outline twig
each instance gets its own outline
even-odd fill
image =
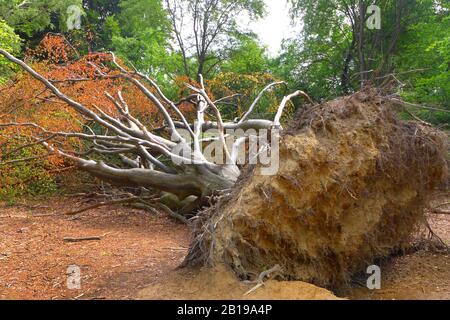
[[[440,112],[450,113],[450,110],[446,110],[441,108],[432,107],[421,105],[416,104],[400,100],[400,99],[393,98],[392,100],[396,102],[404,105],[407,106],[419,108],[433,111]]]
[[[430,233],[432,237],[436,238],[440,244],[444,246],[448,252],[450,252],[450,248],[442,239],[442,238],[437,235],[432,229],[428,221],[426,219],[425,224],[425,225]]]
[[[435,207],[435,208],[439,208],[445,206],[450,205],[450,202],[447,202],[440,204]]]
[[[182,247],[177,248],[175,247],[165,247],[167,248],[162,248],[163,250],[178,251],[184,251],[188,250],[188,248]]]
[[[430,126],[430,127],[433,125],[421,119],[408,110],[405,105],[402,105],[405,112],[408,114],[417,121],[426,126]]]
[[[83,293],[73,298],[73,300],[77,300],[85,295],[85,293]]]
[[[134,197],[123,199],[108,201],[103,201],[84,208],[77,210],[65,213],[65,215],[73,216],[90,210],[98,208],[103,206],[130,203],[139,201],[141,199],[138,197],[134,196]]]
[[[431,214],[446,215],[450,215],[450,210],[434,209],[431,211],[430,212]]]
[[[48,214],[43,214],[31,215],[31,217],[36,218],[43,217],[56,216],[56,214],[54,213],[46,213]]]
[[[189,224],[189,220],[180,214],[177,213],[173,211],[168,207],[161,203],[157,203],[151,204],[147,202],[143,201],[140,201],[145,205],[146,205],[150,207],[155,207],[163,211],[171,217],[185,224]]]
[[[265,277],[267,277],[271,274],[277,272],[281,272],[282,269],[280,265],[277,265],[272,268],[261,273],[258,278],[257,283],[257,285],[252,288],[244,294],[244,296],[248,295],[255,291],[264,285],[264,281]]]
[[[63,239],[65,242],[69,242],[74,243],[74,242],[91,241],[98,241],[102,240],[102,237],[98,236],[94,236],[90,237],[86,237],[76,238],[66,237]]]

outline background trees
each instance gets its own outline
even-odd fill
[[[436,13],[429,10],[428,13],[417,18],[417,22],[408,26],[405,31],[405,36],[400,39],[397,55],[395,57],[394,63],[397,67],[401,79],[404,84],[403,91],[403,96],[409,101],[436,107],[441,109],[450,110],[450,17],[449,15],[450,3],[442,3],[442,5]],[[425,110],[417,110],[419,116],[434,123],[450,124],[450,114],[447,112],[439,112],[437,109],[432,112]],[[416,72],[409,72],[412,70],[419,70]]]
[[[167,73],[163,66],[168,60],[166,56],[170,38],[170,24],[165,11],[160,1],[132,0],[126,0],[118,2],[118,12],[110,17],[106,18],[104,30],[104,42],[109,50],[113,51],[127,61],[131,62],[139,69],[154,75],[163,70]]]
[[[4,20],[10,26],[14,28],[16,32],[21,38],[37,44],[47,32],[56,30],[63,31],[67,31],[67,8],[72,5],[82,6],[82,0],[0,0],[0,18]]]
[[[186,75],[198,77],[202,73],[206,78],[228,57],[233,48],[238,36],[244,32],[243,28],[239,25],[239,20],[245,13],[254,19],[259,19],[264,13],[264,1],[258,0],[165,0],[166,5],[170,18],[177,43],[182,56],[184,71]]]
[[[278,57],[274,72],[291,83],[306,88],[310,94],[318,99],[328,99],[354,91],[366,82],[381,85],[394,80],[397,91],[412,102],[423,102],[448,110],[449,106],[448,86],[449,80],[449,4],[445,1],[422,0],[418,1],[376,1],[381,10],[381,30],[371,30],[365,26],[368,18],[367,7],[373,2],[362,0],[337,0],[329,1],[291,0],[293,19],[301,19],[304,24],[303,30],[297,37],[286,42],[282,54]],[[431,121],[448,121],[448,112],[434,113],[422,111],[419,113]]]
[[[0,20],[0,43],[3,48],[13,53],[18,53],[20,49],[20,38],[15,34],[13,29],[4,22],[5,21]],[[7,80],[8,76],[11,75],[12,71],[14,70],[12,65],[7,61],[3,58],[0,58],[0,85]]]
[[[232,99],[218,103],[219,110],[229,119],[239,118],[268,82],[286,81],[289,85],[265,93],[252,115],[257,118],[272,119],[280,99],[289,92],[300,89],[306,92],[316,101],[331,99],[358,90],[365,82],[388,88],[390,93],[400,95],[410,103],[409,112],[423,120],[444,126],[450,123],[450,36],[449,3],[442,0],[380,0],[375,2],[381,9],[381,30],[371,30],[366,26],[367,8],[373,2],[368,0],[286,0],[291,6],[291,19],[304,27],[292,39],[285,39],[282,51],[277,56],[269,56],[268,51],[247,27],[247,21],[263,18],[265,14],[265,0],[93,0],[0,0],[0,48],[25,59],[45,75],[60,81],[65,77],[84,77],[89,69],[87,57],[112,51],[130,68],[156,79],[169,99],[176,101],[191,93],[184,83],[199,86],[199,75],[203,74],[207,91],[212,99],[233,95]],[[56,103],[51,95],[41,94],[41,87],[0,56],[0,113],[9,120],[19,118],[23,120],[48,121],[48,111],[63,123],[71,117],[70,112]],[[97,77],[88,81],[66,82],[65,87],[69,94],[89,104],[104,104],[103,90],[114,91],[123,84],[109,83]],[[153,120],[154,113],[143,97],[127,88],[128,96],[138,108],[136,116],[142,121]],[[68,7],[72,5],[80,7],[82,23],[80,30],[67,30]],[[292,115],[296,108],[295,101],[286,108],[287,116]],[[192,106],[188,103],[180,107],[188,109]]]

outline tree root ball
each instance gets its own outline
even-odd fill
[[[364,271],[376,258],[385,257],[408,246],[411,236],[424,217],[424,210],[433,191],[447,175],[447,166],[445,158],[445,136],[438,131],[415,122],[406,122],[398,120],[393,104],[372,89],[368,89],[350,96],[308,108],[297,115],[291,126],[283,135],[280,147],[280,169],[276,176],[260,176],[252,170],[240,180],[232,193],[220,199],[215,206],[203,212],[197,219],[195,236],[184,265],[212,265],[225,263],[242,279],[257,278],[259,274],[277,265],[281,266],[282,279],[306,281],[321,286],[336,286],[348,281],[354,273]]]

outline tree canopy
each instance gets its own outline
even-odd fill
[[[380,7],[381,29],[369,29],[367,24],[371,14],[369,7],[373,1],[357,0],[335,0],[331,1],[291,0],[293,20],[301,20],[304,25],[302,32],[296,37],[285,42],[283,51],[277,59],[274,72],[294,85],[303,87],[314,97],[325,100],[352,92],[368,82],[379,86],[393,80],[399,93],[412,102],[429,104],[448,110],[449,106],[449,29],[449,5],[447,1],[422,0],[418,1],[377,1],[376,4]],[[441,122],[448,118],[448,113],[444,112],[439,113],[421,112],[430,120]]]
[[[20,49],[20,38],[15,34],[13,29],[4,22],[5,21],[0,20],[0,42],[2,47],[10,52],[14,53],[18,53]],[[12,63],[7,62],[4,58],[0,57],[0,83],[1,85],[8,77],[12,72],[13,68]]]
[[[198,81],[200,74],[212,83],[217,91],[219,81],[225,81],[227,87],[216,92],[247,91],[250,77],[260,84],[259,80],[268,78],[287,81],[291,89],[301,89],[317,100],[329,99],[353,92],[369,82],[377,86],[393,83],[394,91],[413,104],[424,104],[434,109],[425,111],[417,108],[412,111],[429,122],[448,123],[449,94],[449,5],[447,1],[423,0],[379,0],[376,4],[380,9],[380,29],[369,28],[372,0],[285,0],[290,4],[292,21],[304,27],[293,37],[283,40],[283,48],[278,55],[271,57],[259,39],[243,22],[261,19],[266,15],[265,0],[65,0],[61,1],[49,0],[0,0],[0,27],[1,47],[21,57],[30,49],[35,48],[48,33],[62,34],[81,56],[96,52],[115,52],[126,64],[156,78],[170,97],[174,98],[184,91],[180,86],[181,80],[190,78]],[[69,30],[67,22],[73,6],[79,8],[81,28]],[[6,79],[12,75],[11,65],[0,59],[1,78]],[[261,112],[271,108],[268,101]]]

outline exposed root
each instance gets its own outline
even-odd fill
[[[439,246],[443,248],[449,253],[450,253],[450,248],[443,240],[443,239],[436,234],[431,227],[427,219],[425,222],[425,227],[426,227],[428,231],[430,236],[429,237],[431,241],[434,240],[435,240],[438,242]]]
[[[250,294],[258,289],[263,286],[264,286],[264,282],[266,277],[270,277],[270,276],[275,273],[279,273],[283,270],[282,269],[280,265],[277,265],[272,268],[261,273],[258,278],[256,286],[252,288],[243,295],[246,296]]]
[[[240,180],[235,190],[219,199],[217,205],[204,211],[195,221],[195,237],[184,265],[212,265],[223,263],[231,268],[243,281],[273,265],[281,265],[282,274],[286,279],[307,281],[322,286],[336,286],[350,280],[351,275],[363,270],[377,258],[381,258],[408,247],[413,233],[420,227],[431,194],[445,178],[447,173],[445,137],[435,129],[416,122],[403,122],[396,117],[394,104],[370,88],[356,94],[302,110],[282,138],[280,149],[280,169],[276,176],[254,176],[252,168]]]

